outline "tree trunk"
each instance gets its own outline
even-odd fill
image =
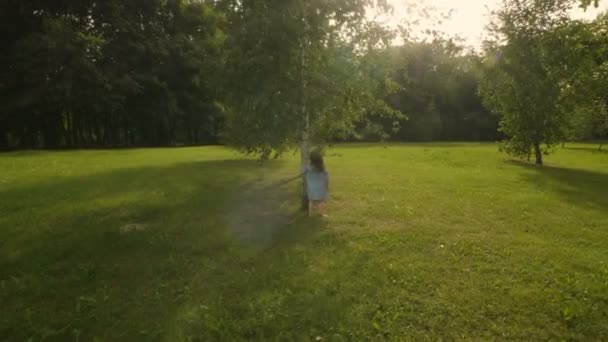
[[[300,146],[300,156],[301,168],[300,166],[302,177],[302,185],[301,202],[302,210],[308,210],[309,199],[307,193],[307,185],[306,176],[304,172],[309,164],[310,153],[309,149],[310,147],[308,139],[308,135],[306,131],[303,134],[303,140]]]
[[[307,108],[305,97],[304,97],[301,105],[301,109],[304,121],[302,133],[302,140],[300,144],[300,168],[302,176],[302,187],[301,202],[302,210],[308,210],[309,199],[307,193],[307,187],[306,176],[304,172],[309,165],[310,161],[310,119],[309,114]],[[306,83],[307,82],[303,81],[302,86],[303,93],[307,92],[306,91]],[[302,55],[304,56],[304,52]]]
[[[0,130],[0,150],[8,150],[9,148],[8,130]]]
[[[534,143],[534,148],[536,161],[536,165],[541,166],[543,165],[543,160],[541,148],[539,143]]]
[[[74,115],[70,110],[68,113],[69,121],[69,125],[70,143],[70,147],[72,148],[76,148],[77,139],[76,138],[76,133]]]
[[[602,143],[601,142],[598,148],[599,151],[602,151],[602,148],[604,144]]]
[[[300,166],[302,177],[301,209],[304,211],[308,210],[309,200],[307,193],[307,187],[306,176],[304,172],[308,166],[310,161],[310,118],[307,106],[307,82],[306,77],[308,40],[306,36],[307,32],[305,32],[301,42],[301,61],[300,79],[301,85],[301,113],[303,121],[302,136],[302,140],[300,144]],[[301,0],[300,4],[302,7],[302,18],[306,29],[307,26],[305,4]]]
[[[103,141],[102,136],[102,127],[100,122],[97,122],[95,127],[96,135],[95,143],[97,147],[101,146],[103,144],[102,141]]]

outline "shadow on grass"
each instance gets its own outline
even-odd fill
[[[580,151],[587,152],[593,154],[608,154],[608,147],[605,143],[600,151],[599,146],[599,144],[595,146],[591,145],[585,146],[569,146],[567,145],[563,148],[567,150]]]
[[[375,148],[408,147],[440,148],[466,148],[488,146],[497,145],[493,142],[389,142],[385,143],[375,142],[357,142],[353,143],[338,143],[331,146],[332,147],[337,147],[341,149]]]
[[[361,254],[341,262],[332,272],[322,267],[333,262],[322,257],[330,249],[340,243],[339,237],[326,227],[326,222],[321,218],[310,218],[300,213],[278,235],[272,244],[251,258],[227,261],[213,273],[214,282],[210,282],[206,274],[201,273],[192,281],[192,287],[200,289],[198,293],[179,310],[172,325],[175,330],[166,338],[170,340],[205,340],[218,341],[241,340],[312,340],[316,338],[315,330],[322,334],[341,323],[355,299],[341,295],[341,288],[353,282],[351,277],[370,256]]]
[[[313,222],[294,211],[289,202],[298,203],[294,188],[265,185],[281,162],[273,162],[261,167],[251,160],[228,160],[177,164],[165,167],[122,169],[2,191],[0,208],[6,215],[0,220],[3,236],[0,255],[0,299],[5,313],[0,321],[0,340],[55,339],[92,338],[133,340],[140,338],[155,338],[163,334],[164,325],[178,307],[189,300],[195,291],[190,287],[194,278],[204,277],[209,284],[210,295],[223,296],[225,285],[219,281],[234,279],[218,277],[216,272],[219,268],[238,273],[242,265],[274,246],[282,248],[322,229],[323,222]],[[135,223],[142,227],[141,231],[121,232],[121,227]]]
[[[563,199],[575,205],[599,210],[603,212],[608,212],[608,173],[603,173],[579,169],[574,169],[549,166],[538,167],[528,163],[517,161],[512,161],[509,163],[534,171],[525,175],[526,179],[530,182],[542,188],[557,194]]]

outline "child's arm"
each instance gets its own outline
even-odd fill
[[[279,182],[280,185],[289,183],[298,179],[302,177],[306,174],[307,170],[304,170],[303,172],[297,175],[284,180]]]
[[[289,183],[296,180],[301,177],[301,175],[297,175],[297,176],[292,177],[279,182],[279,185],[281,185]]]

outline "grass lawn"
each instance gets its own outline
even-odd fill
[[[47,340],[67,341],[218,340],[342,340],[435,339],[608,340],[608,153],[598,151],[594,145],[572,144],[548,157],[544,169],[509,161],[490,144],[389,145],[347,145],[329,149],[326,161],[331,177],[331,198],[326,219],[310,219],[298,213],[298,182],[280,185],[280,180],[293,176],[298,167],[295,155],[263,165],[221,147],[109,151],[29,152],[0,154],[0,341]]]

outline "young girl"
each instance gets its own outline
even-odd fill
[[[305,171],[307,193],[309,200],[309,215],[311,216],[315,214],[323,214],[323,205],[327,199],[329,187],[329,176],[327,171],[326,171],[322,155],[319,151],[313,151],[310,155],[310,166]]]

